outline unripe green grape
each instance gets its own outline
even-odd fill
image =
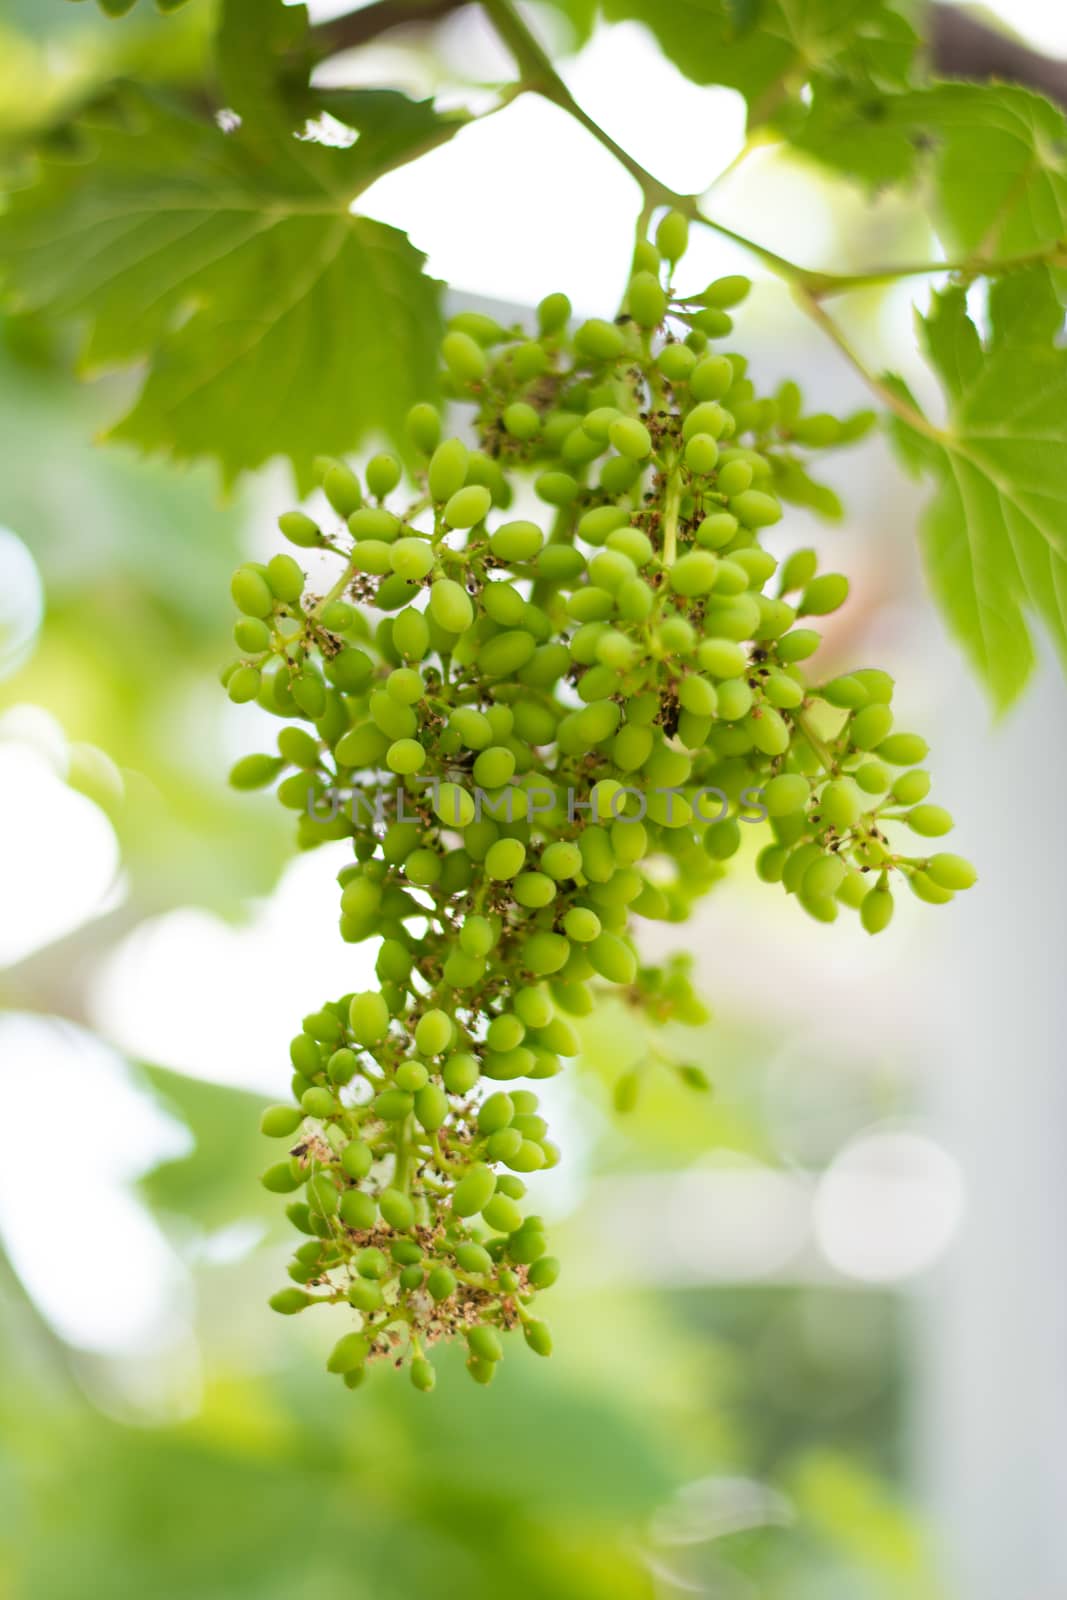
[[[610,425],[609,434],[611,443],[620,454],[634,461],[642,461],[652,454],[652,437],[644,424],[634,417],[620,417]]]
[[[571,315],[571,303],[565,294],[557,292],[547,296],[538,304],[537,311],[538,328],[542,335],[548,335],[560,332],[566,325]]]
[[[502,1359],[503,1353],[499,1338],[494,1329],[484,1325],[479,1325],[467,1331],[467,1339],[471,1354],[467,1364],[468,1368],[475,1380],[481,1383],[489,1383],[497,1363]]]
[[[420,1019],[415,1028],[415,1044],[421,1055],[434,1056],[446,1050],[451,1042],[454,1030],[452,1022],[446,1013],[438,1008],[429,1009]]]
[[[328,1075],[333,1083],[339,1086],[344,1086],[354,1078],[358,1070],[358,1062],[354,1053],[346,1047],[333,1052],[327,1064]]]
[[[390,571],[391,563],[391,552],[389,544],[378,539],[367,539],[358,545],[351,558],[352,565],[356,570],[371,575],[380,576]]]
[[[717,441],[727,429],[729,421],[729,413],[715,401],[706,401],[696,405],[688,412],[683,423],[682,435],[685,443],[698,435],[707,435]]]
[[[751,291],[752,283],[750,279],[742,275],[727,275],[712,281],[699,297],[703,305],[720,309],[730,309],[743,301]]]
[[[266,575],[271,591],[277,599],[289,604],[296,604],[302,596],[304,587],[304,574],[295,560],[286,554],[277,554],[268,562]]]
[[[449,1057],[441,1069],[442,1079],[447,1090],[452,1094],[464,1095],[470,1092],[480,1079],[479,1063],[473,1055],[465,1052],[458,1052]]]
[[[352,1188],[345,1191],[341,1197],[338,1212],[343,1223],[354,1231],[363,1232],[374,1228],[377,1220],[377,1208],[373,1199],[358,1189]]]
[[[425,685],[421,674],[413,668],[399,667],[391,671],[386,681],[386,692],[402,705],[413,706],[425,696]]]
[[[330,466],[323,480],[323,489],[332,508],[341,516],[347,518],[362,505],[362,493],[358,479],[354,473],[344,464],[337,462]]]
[[[660,254],[673,265],[681,259],[687,249],[689,226],[687,218],[676,209],[667,212],[658,225],[655,236],[655,244]]]
[[[530,1266],[528,1273],[528,1281],[535,1290],[542,1290],[552,1287],[559,1278],[561,1267],[558,1258],[547,1256],[542,1256]]]
[[[437,787],[432,803],[435,815],[443,822],[450,826],[462,829],[475,818],[475,801],[467,791],[452,783],[441,783]]]
[[[417,1357],[412,1360],[410,1368],[410,1377],[412,1385],[419,1391],[424,1393],[432,1391],[436,1382],[436,1374],[433,1365],[426,1359],[422,1357]]]
[[[340,1161],[341,1166],[346,1175],[358,1181],[364,1179],[369,1173],[374,1161],[374,1156],[370,1146],[357,1139],[347,1144],[342,1151]]]
[[[515,1233],[522,1225],[522,1214],[514,1199],[502,1192],[497,1192],[481,1209],[482,1217],[488,1227],[497,1232],[507,1234]]]
[[[247,654],[261,654],[269,649],[272,637],[270,628],[260,617],[241,617],[235,625],[233,631],[234,640],[240,650]]]
[[[605,543],[609,534],[618,529],[628,526],[630,521],[629,514],[619,506],[602,506],[586,512],[579,521],[577,533],[585,542],[599,546]]]
[[[514,880],[512,894],[517,904],[528,909],[539,909],[552,903],[556,896],[556,887],[554,881],[546,875],[535,871],[524,871]]]
[[[349,1007],[349,1025],[353,1036],[359,1045],[370,1046],[379,1043],[387,1033],[390,1019],[388,1009],[382,995],[375,991],[365,991],[354,996]]]
[[[506,406],[502,419],[506,430],[512,437],[522,441],[527,441],[535,437],[541,430],[541,417],[534,407],[524,402],[518,401]]]
[[[697,402],[720,400],[728,391],[733,380],[734,368],[729,358],[723,355],[715,354],[704,357],[694,365],[689,378],[690,391]]]
[[[691,319],[694,328],[708,337],[722,337],[732,332],[733,322],[727,313],[716,307],[710,307],[693,314]]]
[[[892,797],[899,803],[906,806],[913,805],[925,799],[929,792],[931,785],[930,774],[924,770],[919,769],[899,776],[892,786]]]
[[[915,766],[925,758],[929,751],[928,743],[920,735],[904,733],[895,733],[883,740],[877,747],[878,756],[892,765],[899,766]]]
[[[299,1127],[303,1119],[303,1114],[299,1109],[284,1105],[278,1105],[266,1109],[262,1114],[260,1122],[260,1131],[268,1137],[288,1137]]]
[[[319,762],[319,745],[316,739],[301,728],[287,727],[281,731],[278,737],[279,752],[285,760],[305,769],[314,768]]]
[[[863,796],[851,778],[841,778],[829,782],[823,786],[818,799],[818,812],[822,821],[840,831],[853,828],[863,814]]]
[[[908,880],[909,886],[919,899],[928,904],[940,905],[950,903],[954,898],[954,892],[939,885],[925,872],[917,870],[912,872]]]
[[[426,759],[426,750],[414,739],[402,739],[392,743],[387,751],[386,760],[390,770],[401,775],[408,775],[416,773],[424,766]]]
[[[924,837],[938,837],[950,832],[954,824],[951,815],[942,807],[930,804],[921,804],[910,808],[905,819],[909,827],[915,832]]]
[[[747,681],[739,678],[731,678],[719,685],[718,694],[718,709],[720,718],[727,722],[736,722],[747,716],[752,707],[753,701],[752,691]]]
[[[415,1060],[409,1059],[399,1064],[396,1070],[395,1079],[397,1087],[411,1093],[415,1094],[427,1085],[429,1076],[427,1069],[423,1063]]]
[[[488,1137],[487,1152],[491,1161],[510,1163],[523,1147],[523,1135],[515,1128],[501,1128]]]
[[[415,1222],[415,1207],[409,1195],[395,1188],[387,1188],[380,1194],[378,1203],[381,1214],[385,1222],[393,1229],[399,1231],[406,1231],[412,1228]]]
[[[663,319],[667,306],[667,296],[654,272],[636,271],[630,282],[627,295],[627,306],[630,314],[639,325],[646,328],[655,328]]]
[[[322,535],[317,523],[300,511],[291,511],[279,515],[278,526],[283,535],[293,544],[303,548],[312,548],[322,543]]]
[[[491,1167],[484,1163],[474,1163],[457,1183],[452,1196],[452,1210],[456,1216],[465,1217],[476,1215],[490,1202],[496,1188],[496,1176]]]
[[[636,973],[636,959],[631,949],[623,940],[613,933],[603,932],[588,945],[588,957],[595,971],[602,977],[613,983],[626,985],[632,983]]]
[[[495,881],[509,881],[517,876],[523,865],[526,854],[525,846],[517,839],[502,839],[493,844],[485,857],[485,869],[488,876]]]
[[[237,569],[233,575],[230,586],[232,598],[240,611],[249,617],[262,619],[271,615],[274,607],[275,597],[264,575],[251,566],[244,566]]]
[[[568,841],[559,840],[548,844],[542,852],[541,863],[542,870],[558,882],[575,877],[583,868],[583,858],[579,846]]]
[[[870,702],[870,695],[859,680],[848,671],[839,678],[830,678],[830,682],[824,684],[819,692],[828,706],[837,706],[847,710],[860,710]]]
[[[884,704],[876,703],[867,706],[853,715],[848,727],[848,736],[850,745],[859,750],[872,750],[877,748],[880,754],[893,723],[893,717],[890,708]]]
[[[231,769],[228,780],[231,786],[242,791],[249,791],[261,788],[272,782],[282,769],[284,762],[271,756],[258,754],[248,756],[238,761]]]
[[[707,434],[697,433],[691,437],[685,447],[684,455],[685,463],[691,472],[703,476],[709,475],[714,469],[718,460],[719,450],[715,439]]]
[[[523,1333],[526,1344],[535,1354],[546,1358],[552,1355],[552,1342],[550,1330],[544,1322],[534,1319],[528,1319],[523,1322]]]
[[[860,917],[864,929],[872,935],[882,931],[888,926],[893,914],[894,904],[892,894],[886,889],[878,887],[868,892],[860,907]]]
[[[306,1114],[315,1118],[324,1119],[336,1114],[339,1109],[338,1103],[332,1093],[327,1089],[313,1085],[307,1089],[301,1098],[301,1106]]]
[[[709,826],[704,835],[704,842],[707,852],[713,859],[723,861],[727,860],[737,853],[741,843],[741,830],[736,818],[727,817]]]
[[[536,976],[547,976],[560,970],[566,962],[570,951],[568,941],[561,936],[547,931],[531,934],[523,943],[521,955],[524,966]]]
[[[229,676],[226,686],[228,695],[231,701],[237,704],[247,703],[256,698],[261,684],[261,676],[258,670],[251,666],[239,666]]]
[[[411,1094],[399,1089],[386,1089],[375,1096],[372,1103],[376,1115],[384,1121],[395,1122],[402,1121],[413,1109],[413,1098]]]
[[[268,1302],[271,1309],[282,1315],[292,1315],[315,1303],[314,1297],[302,1290],[295,1288],[285,1288],[272,1295]]]
[[[718,560],[712,589],[716,596],[730,596],[742,593],[749,587],[748,575],[744,567],[728,557]]]
[[[762,881],[768,883],[777,883],[782,881],[784,869],[789,855],[788,849],[781,845],[768,845],[759,853],[756,863],[757,874]]]
[[[453,331],[446,334],[441,344],[441,354],[449,370],[457,380],[464,385],[476,383],[485,377],[488,366],[487,359],[480,345],[467,333],[460,331]]]
[[[977,872],[973,865],[966,859],[958,855],[946,852],[933,855],[926,865],[926,872],[936,885],[943,889],[954,891],[965,890],[973,886],[977,880]]]
[[[783,755],[789,747],[790,739],[789,726],[772,706],[765,705],[753,712],[752,724],[755,747],[765,754],[773,756]]]
[[[453,493],[445,504],[443,512],[444,520],[451,528],[465,530],[473,527],[484,519],[491,507],[492,502],[489,490],[482,485],[471,484]]]
[[[714,584],[718,561],[709,551],[691,550],[680,557],[668,573],[670,585],[673,591],[685,597],[694,597],[708,593]]]
[[[622,353],[625,343],[623,335],[615,325],[600,319],[589,319],[580,326],[574,335],[574,346],[577,354],[599,361],[613,360]]]
[[[890,787],[890,780],[888,771],[879,761],[870,761],[865,763],[854,772],[855,781],[864,792],[870,794],[882,794]]]
[[[489,543],[492,553],[502,561],[513,562],[522,562],[532,559],[542,547],[544,540],[543,532],[534,522],[518,520],[503,524],[490,535]],[[514,591],[504,587],[503,593],[514,596]],[[519,619],[511,618],[512,622]],[[501,622],[507,619],[499,618]]]
[[[348,516],[347,523],[349,530],[358,543],[381,542],[392,544],[399,536],[402,525],[396,515],[383,508],[363,507],[357,509]]]
[[[759,625],[761,615],[759,606],[750,594],[741,594],[731,598],[711,597],[705,608],[705,627],[712,636],[733,639],[739,642],[752,637]]]
[[[779,817],[800,811],[806,806],[810,793],[810,785],[806,778],[797,774],[781,774],[771,779],[762,789],[762,801],[770,817]]]
[[[272,1193],[284,1194],[293,1192],[301,1186],[301,1179],[292,1172],[290,1163],[286,1161],[272,1165],[261,1175],[260,1180],[263,1187]]]
[[[476,784],[487,789],[494,789],[502,787],[509,782],[515,771],[516,760],[513,752],[504,746],[491,746],[480,753],[474,762],[473,775]]]
[[[663,347],[657,355],[656,364],[663,376],[671,383],[677,385],[689,380],[697,362],[696,354],[683,343],[671,342]]]
[[[410,582],[414,582],[423,578],[432,570],[434,563],[434,552],[422,538],[406,537],[398,540],[390,548],[390,562],[393,570],[397,575]]]
[[[846,866],[839,856],[831,854],[823,856],[808,867],[804,875],[802,888],[805,895],[813,899],[822,899],[835,895],[845,877]]]
[[[843,574],[829,573],[815,577],[804,587],[798,610],[798,615],[825,615],[837,610],[844,604],[849,592],[849,580]]]
[[[585,907],[572,907],[565,915],[563,921],[564,932],[569,939],[584,944],[594,940],[601,934],[601,923],[595,912]]]
[[[782,518],[781,504],[771,495],[757,489],[748,489],[732,497],[730,503],[730,510],[748,527],[759,528],[772,525]],[[806,598],[812,585],[805,593]]]
[[[499,678],[511,677],[533,657],[536,649],[536,640],[524,629],[499,634],[485,642],[478,650],[478,665],[484,675]]]

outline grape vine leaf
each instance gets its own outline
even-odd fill
[[[945,393],[948,412],[945,428],[919,427],[895,417],[893,428],[905,465],[932,474],[938,487],[921,523],[920,540],[932,588],[949,624],[1000,710],[1020,693],[1035,663],[1028,616],[1035,613],[1067,659],[1067,351],[1055,343],[1064,319],[1047,267],[1035,266],[993,282],[989,294],[990,332],[984,343],[968,313],[964,289],[954,286],[935,295],[929,315],[919,318],[920,337]]]
[[[912,141],[930,151],[938,229],[951,256],[1012,258],[1047,250],[1067,236],[1067,120],[1062,110],[1041,96],[1023,88],[1002,84],[938,83],[929,88],[898,96],[888,102],[889,120],[900,127],[910,127]]]
[[[311,137],[273,74],[278,18],[291,33],[293,8],[228,0],[222,19],[220,66],[225,87],[238,101],[228,131],[142,90],[125,91],[125,116],[92,128],[92,159],[76,163],[43,160],[37,182],[15,194],[0,221],[0,264],[17,307],[78,319],[87,327],[83,361],[91,369],[148,360],[142,392],[109,436],[181,459],[216,457],[226,483],[277,455],[289,456],[302,489],[310,487],[314,455],[347,452],[374,426],[398,437],[409,404],[434,392],[440,286],[422,272],[424,258],[402,232],[351,211],[354,199],[385,172],[451,137],[464,120],[392,91],[349,91],[342,109],[351,147],[330,148]],[[311,108],[305,76],[302,109]]]
[[[670,60],[694,83],[734,88],[747,99],[749,126],[770,123],[811,153],[872,182],[904,178],[915,163],[907,132],[884,121],[879,105],[886,91],[906,88],[918,38],[906,19],[884,0],[764,0],[681,0],[602,0],[603,15],[610,21],[634,20],[647,25]]]

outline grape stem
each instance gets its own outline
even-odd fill
[[[663,534],[663,545],[661,557],[662,565],[668,569],[674,565],[677,552],[677,532],[681,498],[681,478],[677,472],[672,472],[668,480],[664,509]]]
[[[837,766],[829,747],[815,730],[809,717],[801,710],[795,714],[796,725],[818,758],[830,777],[836,776]]]

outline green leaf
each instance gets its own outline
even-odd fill
[[[606,19],[644,22],[679,70],[698,84],[721,85],[740,91],[748,103],[750,125],[773,123],[792,141],[842,169],[876,182],[904,177],[914,160],[905,132],[885,125],[881,100],[885,90],[905,87],[917,40],[908,22],[881,0],[697,0],[603,0]]]
[[[352,93],[337,103],[356,140],[343,150],[293,136],[302,119],[269,96],[267,75],[250,58],[229,80],[253,111],[249,126],[227,133],[143,94],[127,93],[125,123],[94,128],[92,159],[78,164],[45,163],[37,183],[15,195],[0,222],[0,262],[18,307],[79,319],[86,327],[84,363],[95,368],[148,360],[141,396],[111,436],[178,458],[215,457],[227,482],[278,454],[290,457],[302,486],[308,487],[313,456],[351,450],[372,427],[399,435],[404,412],[414,400],[434,393],[439,285],[422,274],[423,257],[399,231],[351,212],[351,201],[386,171],[451,136],[463,122],[391,92]],[[248,15],[248,0],[226,12]],[[240,29],[228,41],[237,52]],[[275,37],[265,30],[264,52]]]
[[[929,89],[897,97],[888,107],[890,120],[899,127],[910,126],[913,141],[931,149],[937,225],[951,257],[1017,257],[1052,247],[1067,234],[1067,119],[1059,108],[1027,89],[1001,84],[941,83]]]
[[[944,430],[922,429],[898,418],[893,429],[909,466],[921,464],[937,479],[937,490],[921,524],[921,543],[932,587],[950,625],[999,708],[1007,707],[1024,686],[1035,662],[1028,620],[1036,613],[1067,660],[1067,352],[1054,343],[1063,321],[1047,268],[1034,267],[994,283],[989,294],[990,333],[984,343],[968,314],[964,290],[954,287],[935,295],[930,315],[920,319],[920,332],[929,358],[945,390],[949,417]]]
[[[142,1179],[141,1186],[150,1205],[163,1212],[194,1219],[205,1228],[221,1227],[250,1214],[273,1215],[277,1210],[277,1197],[267,1197],[258,1183],[258,1173],[278,1157],[277,1147],[259,1133],[258,1122],[263,1103],[259,1096],[156,1067],[147,1065],[141,1070],[164,1106],[188,1127],[196,1142],[190,1154],[162,1163]]]

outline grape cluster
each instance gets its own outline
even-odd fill
[[[262,1182],[283,1195],[300,1243],[273,1308],[286,1314],[320,1303],[346,1303],[355,1315],[327,1363],[354,1387],[375,1357],[407,1365],[416,1388],[433,1387],[432,1345],[461,1335],[477,1382],[491,1380],[510,1330],[547,1356],[551,1337],[533,1305],[559,1274],[539,1217],[523,1213],[527,1177],[560,1159],[528,1080],[549,1079],[578,1048],[570,1019],[589,1012],[596,980],[613,985],[649,1024],[704,1020],[683,962],[641,966],[629,933],[634,916],[681,922],[742,846],[748,824],[767,835],[755,869],[824,923],[851,908],[871,934],[887,927],[899,882],[930,903],[947,902],[976,875],[960,856],[899,846],[898,825],[925,841],[947,833],[952,819],[928,797],[924,740],[893,728],[891,677],[868,667],[820,683],[805,667],[821,639],[810,623],[843,605],[849,583],[802,548],[780,563],[760,543],[786,498],[817,506],[826,494],[808,475],[806,452],[858,438],[872,418],[805,414],[795,384],[760,398],[742,357],[717,351],[748,280],[724,277],[689,299],[672,286],[686,243],[685,219],[671,212],[638,251],[622,315],[576,326],[562,293],[541,301],[536,338],[470,311],[453,318],[442,345],[446,394],[474,406],[473,445],[443,435],[441,412],[421,403],[408,416],[413,474],[389,453],[370,459],[363,480],[334,458],[316,464],[330,519],[288,511],[279,526],[294,547],[335,552],[341,569],[329,593],[312,595],[292,554],[241,567],[233,578],[238,656],[221,675],[232,701],[253,701],[286,721],[274,753],[244,758],[230,776],[239,789],[276,785],[306,847],[348,838],[355,858],[339,872],[341,937],[379,940],[376,990],[345,995],[307,1018],[291,1046],[293,1103],[266,1110],[262,1131],[290,1143]],[[531,485],[545,515],[509,517],[515,487]]]

